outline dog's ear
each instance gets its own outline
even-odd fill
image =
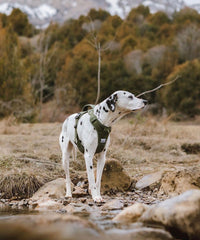
[[[116,107],[116,103],[118,99],[118,98],[117,94],[113,94],[115,95],[111,95],[106,102],[109,109],[113,112],[115,111]]]

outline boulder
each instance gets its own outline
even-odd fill
[[[162,194],[164,193],[165,194],[169,196],[175,196],[179,194],[183,193],[188,190],[193,189],[200,189],[200,167],[196,166],[194,169],[194,167],[165,173],[162,179],[160,188],[159,193]]]
[[[127,223],[131,223],[136,222],[141,215],[148,209],[148,206],[142,203],[135,203],[135,204],[126,208],[113,218],[113,221]]]
[[[137,189],[141,190],[148,187],[152,189],[158,186],[159,185],[163,175],[163,172],[161,171],[157,172],[156,172],[145,176],[138,181],[135,186]]]
[[[166,200],[147,209],[143,214],[139,220],[145,223],[163,226],[170,231],[172,235],[173,235],[177,238],[184,239],[196,240],[200,240],[200,190],[190,190],[180,195]]]
[[[47,183],[40,188],[32,197],[30,202],[35,205],[37,209],[44,210],[50,209],[53,210],[58,209],[63,206],[62,205],[61,203],[57,202],[58,199],[63,198],[64,198],[66,189],[65,183],[65,179],[63,178],[59,178],[57,179]]]
[[[110,193],[122,191],[122,192],[127,190],[130,186],[131,184],[131,180],[130,176],[126,173],[122,166],[120,162],[114,159],[111,159],[106,161],[102,176],[101,189],[101,190],[103,194],[108,193]]]
[[[57,179],[56,179],[47,183],[40,188],[32,197],[31,199],[33,200],[37,200],[41,198],[54,199],[63,198],[65,196],[66,188],[65,179],[63,178],[59,178]]]

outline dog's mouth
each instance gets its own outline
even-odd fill
[[[140,110],[145,108],[145,105],[137,109],[133,109],[132,112],[135,112],[140,111]]]

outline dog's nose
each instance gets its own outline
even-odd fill
[[[148,100],[143,100],[144,105],[147,105],[148,104]]]

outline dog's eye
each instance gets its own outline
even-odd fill
[[[127,97],[130,99],[133,99],[133,96],[131,95]]]

